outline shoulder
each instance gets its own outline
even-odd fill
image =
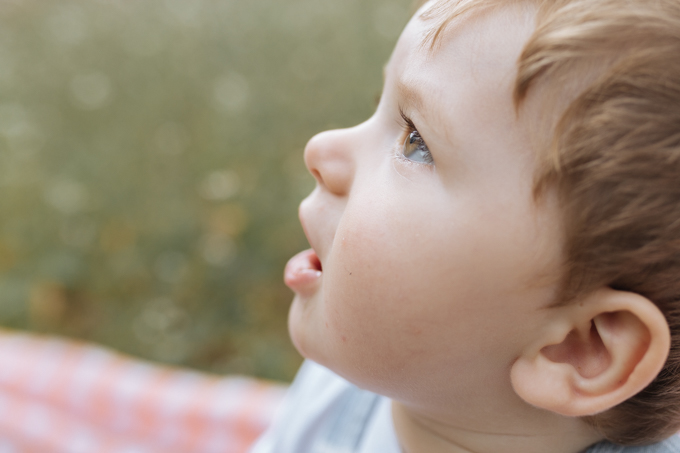
[[[680,453],[680,435],[675,435],[661,442],[654,444],[645,446],[629,447],[620,446],[605,442],[599,443],[588,449],[586,453]]]
[[[323,451],[372,451],[363,449],[364,444],[372,444],[377,441],[396,445],[391,421],[389,400],[376,394],[361,390],[324,367],[306,360],[298,373],[273,424],[252,448],[251,453],[297,453]]]

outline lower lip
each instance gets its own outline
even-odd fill
[[[315,290],[322,275],[320,268],[319,259],[314,250],[310,249],[299,253],[290,259],[287,264],[284,273],[284,283],[296,293],[305,293]]]

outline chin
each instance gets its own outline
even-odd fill
[[[288,319],[288,328],[289,336],[293,345],[300,354],[305,358],[320,363],[315,350],[315,344],[319,344],[309,337],[312,332],[310,328],[312,323],[305,314],[304,306],[306,301],[300,300],[300,296],[296,295],[289,310]]]

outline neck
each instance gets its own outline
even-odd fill
[[[493,415],[488,413],[483,427],[475,423],[469,423],[465,426],[425,415],[398,402],[392,402],[392,414],[396,433],[404,453],[544,453],[548,450],[552,453],[578,453],[602,439],[596,432],[579,419],[558,416],[554,414],[542,412],[538,423],[532,425],[525,419],[518,421],[517,428],[505,425],[502,430],[493,428],[494,424]]]

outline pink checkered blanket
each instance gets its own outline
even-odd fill
[[[73,341],[0,330],[0,453],[240,453],[245,451],[269,423],[285,391],[285,386],[245,377],[221,377],[147,363],[100,347]]]

